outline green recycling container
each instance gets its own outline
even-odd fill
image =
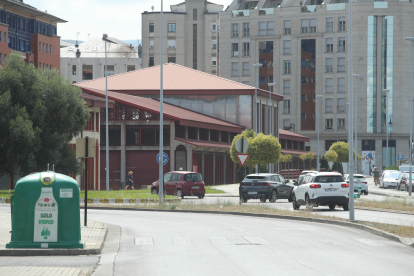
[[[31,174],[19,180],[16,185],[14,194],[11,200],[11,210],[12,224],[11,241],[6,244],[6,248],[83,248],[84,246],[81,240],[80,213],[79,190],[77,183],[74,179],[65,175],[52,172],[43,172]]]

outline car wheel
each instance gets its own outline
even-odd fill
[[[247,199],[241,196],[240,197],[240,203],[246,203],[247,201]]]
[[[365,191],[364,194],[367,195],[368,195],[368,191]]]
[[[178,197],[184,198],[183,193],[181,189],[177,189],[176,194],[177,198]]]
[[[301,205],[298,205],[296,201],[296,197],[294,193],[292,196],[292,201],[293,209],[295,210],[299,210],[300,206]]]
[[[335,205],[331,204],[330,203],[329,208],[330,210],[334,210],[335,209]]]
[[[288,198],[288,202],[292,202],[292,195]]]
[[[157,189],[156,188],[152,188],[151,193],[152,194],[158,194]]]
[[[277,198],[277,195],[276,191],[272,191],[271,198],[270,196],[269,202],[273,202],[272,203],[276,202]]]
[[[350,210],[349,209],[349,204],[345,204],[347,205],[343,205],[343,209],[346,211]]]
[[[308,195],[305,196],[306,205],[306,209],[310,211],[313,209],[313,205]]]
[[[266,198],[265,196],[264,196],[260,198],[260,202],[265,203],[267,199]]]
[[[199,200],[200,199],[203,199],[205,195],[206,194],[201,194],[203,195],[198,195]]]

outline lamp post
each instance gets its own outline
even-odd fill
[[[409,196],[413,195],[412,194],[412,150],[413,150],[412,146],[413,137],[412,133],[413,117],[413,102],[412,104],[413,98],[413,86],[414,58],[414,37],[406,37],[405,40],[411,41],[412,45],[412,54],[411,75],[411,88],[410,109],[410,140],[409,167],[410,165],[409,174]]]
[[[254,126],[255,134],[257,137],[257,132],[258,128],[257,123],[257,68],[263,67],[262,66],[262,64],[260,63],[256,64],[253,64],[253,66],[255,69],[255,93],[254,110]],[[256,173],[258,173],[258,164],[256,164]]]
[[[355,98],[356,96],[355,102],[356,106],[355,107],[355,142],[354,146],[355,150],[355,159],[354,163],[355,167],[354,166],[355,173],[358,173],[357,164],[357,152],[358,148],[357,143],[357,136],[358,126],[357,121],[358,115],[358,80],[359,74],[352,74],[353,77],[356,77],[356,93]]]
[[[159,204],[163,204],[164,191],[164,187],[163,164],[164,159],[163,152],[163,26],[163,0],[161,0],[161,16],[160,37],[161,37],[160,42],[160,98],[160,124],[159,147],[159,200]]]
[[[276,83],[270,83],[268,84],[269,88],[269,135],[273,134],[272,133],[272,104],[271,100],[272,86],[274,91],[274,85],[275,87]],[[273,168],[272,164],[269,164],[269,172],[273,172]]]
[[[388,137],[388,116],[387,99],[387,93],[391,90],[387,89],[383,89],[385,96],[385,103],[386,121],[385,119],[386,126],[385,124],[386,130],[387,139],[386,146],[386,167],[390,166],[389,165],[389,154]]]
[[[317,169],[318,173],[320,170],[320,165],[319,161],[320,155],[320,142],[319,138],[320,134],[320,117],[318,113],[317,120]],[[318,100],[318,98],[322,98],[322,95],[316,95],[316,102],[315,115],[318,110],[317,106]]]
[[[107,53],[106,44],[108,35],[107,34],[103,34],[103,39],[105,42],[105,80],[106,102],[106,128],[105,133],[106,131],[106,139],[105,143],[106,147],[106,191],[109,192],[109,149],[108,120],[108,94],[107,75]]]
[[[353,114],[353,87],[352,83],[353,83],[352,73],[353,69],[352,62],[353,57],[352,50],[352,2],[354,1],[349,1],[349,51],[348,55],[349,61],[348,60],[349,65],[348,69],[349,89],[349,150],[348,155],[349,153],[349,220],[353,222],[355,221],[354,208],[354,174],[353,153],[353,126],[352,128],[353,122],[352,118]]]

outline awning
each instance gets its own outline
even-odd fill
[[[208,141],[192,140],[179,138],[175,138],[176,141],[179,141],[185,143],[201,148],[209,148],[213,150],[216,149],[221,149],[230,150],[231,144],[226,143],[214,142]]]

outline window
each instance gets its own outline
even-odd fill
[[[2,54],[0,52],[0,63],[2,63]]]
[[[333,100],[332,98],[329,98],[325,99],[325,113],[333,113]]]
[[[337,81],[337,92],[345,92],[345,78],[338,78]]]
[[[338,31],[345,31],[345,17],[339,17],[338,20],[339,20]]]
[[[168,63],[176,63],[176,57],[168,57]]]
[[[175,49],[176,47],[176,40],[168,40],[168,48],[171,49]]]
[[[7,34],[7,32],[4,32],[4,42],[6,42]]]
[[[326,38],[326,52],[333,52],[333,38]]]
[[[316,18],[314,19],[310,19],[309,22],[309,33],[316,33]]]
[[[330,73],[334,72],[333,71],[333,58],[326,58],[325,61],[325,65],[326,69],[325,72]]]
[[[284,40],[283,43],[283,54],[286,55],[290,55],[291,53],[291,41],[289,40]]]
[[[26,43],[26,52],[31,52],[30,42],[28,40]]]
[[[40,41],[39,43],[39,51],[43,50],[42,49],[42,46]]]
[[[216,24],[212,24],[212,32],[217,32],[217,28]]]
[[[286,130],[290,130],[290,119],[283,119],[283,129]]]
[[[333,79],[331,78],[326,78],[325,81],[325,93],[333,93]]]
[[[231,75],[232,77],[236,77],[239,76],[238,67],[238,62],[232,62],[232,70]]]
[[[238,24],[233,24],[231,25],[232,33],[232,37],[238,37]]]
[[[217,42],[218,41],[214,40],[212,42],[212,49],[217,49]]]
[[[283,100],[283,114],[290,114],[290,100]]]
[[[72,65],[72,75],[76,75],[76,65]]]
[[[147,66],[151,67],[154,66],[154,57],[149,57],[149,65]]]
[[[268,23],[267,21],[267,29],[266,34],[267,36],[271,36],[274,35],[274,23],[273,21],[269,21]]]
[[[250,44],[247,42],[248,43],[243,43],[243,56],[250,56],[250,53],[249,48]]]
[[[106,76],[106,72],[107,72],[107,76],[110,76],[115,74],[114,71],[114,65],[109,65],[105,66],[105,65],[103,66],[104,72],[104,77]]]
[[[42,66],[42,63],[40,61],[39,63],[39,67],[41,70]]]
[[[243,23],[243,37],[248,37],[249,35],[249,28],[250,30],[249,26],[249,23]]]
[[[283,34],[286,35],[290,35],[291,33],[291,21],[289,20],[285,20],[284,23],[284,27]]]
[[[338,72],[345,72],[345,57],[341,57],[339,58],[338,59]]]
[[[339,39],[338,37],[338,52],[344,52],[345,50],[345,39],[344,37],[340,37]]]
[[[176,32],[176,24],[174,23],[168,23],[168,32]]]
[[[333,17],[329,17],[331,18],[326,18],[326,32],[333,32]]]
[[[91,65],[83,65],[82,68],[82,79],[85,80],[92,80],[93,78],[93,66]]]
[[[2,32],[0,30],[0,43],[2,40]]]
[[[197,20],[197,9],[193,9],[193,20]]]
[[[242,75],[245,76],[249,76],[250,74],[250,66],[249,64],[251,63],[247,62],[243,62],[242,65],[243,69],[242,70]]]
[[[259,36],[265,36],[266,34],[266,22],[259,22]]]
[[[248,81],[242,81],[243,84],[250,85],[250,82]]]
[[[154,40],[152,39],[148,42],[150,42],[150,49],[154,49]]]
[[[333,129],[333,119],[325,119],[325,129]]]
[[[345,98],[338,98],[337,101],[337,113],[344,113],[346,112],[345,105]]]
[[[50,45],[46,44],[46,53],[48,53],[48,50],[49,46]]]
[[[290,61],[284,61],[283,74],[291,74],[291,66]]]
[[[301,28],[300,33],[308,33],[308,28],[309,20],[307,19],[302,19],[301,22]]]
[[[216,57],[212,57],[212,66],[217,66],[217,58]]]
[[[43,43],[43,52],[45,52],[45,43]]]
[[[127,65],[127,72],[134,71],[135,71],[135,65]]]
[[[290,79],[288,80],[283,80],[283,94],[290,94]]]
[[[338,118],[337,125],[337,129],[340,130],[344,130],[345,128],[345,119],[343,118],[339,119]]]
[[[232,43],[231,45],[232,57],[237,57],[239,56],[238,51],[238,43]]]
[[[46,63],[46,69],[49,69],[49,67]]]
[[[152,33],[154,32],[154,23],[149,23],[149,32]]]
[[[301,113],[301,120],[305,120],[306,118],[306,113]]]

